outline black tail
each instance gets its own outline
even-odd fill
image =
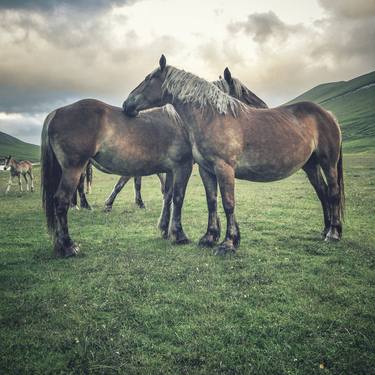
[[[340,211],[340,217],[343,221],[344,220],[345,212],[345,196],[344,187],[343,166],[343,161],[342,148],[342,144],[340,147],[340,154],[337,166],[338,176],[339,193],[340,199],[339,207]]]
[[[47,116],[43,126],[41,144],[41,181],[42,201],[47,223],[47,227],[50,233],[54,236],[56,227],[56,221],[54,197],[60,182],[62,172],[53,150],[51,147],[48,134],[48,128],[50,123],[54,116],[54,113]]]
[[[89,190],[89,186],[91,187],[93,179],[93,170],[92,163],[89,161],[86,167],[86,181],[88,190]]]

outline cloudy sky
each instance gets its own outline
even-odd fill
[[[70,0],[0,0],[0,130],[16,136],[23,140],[39,144],[41,125],[46,114],[59,106],[87,97],[97,98],[119,106],[130,91],[155,67],[162,52],[167,56],[167,63],[192,72],[209,80],[217,79],[227,65],[234,75],[242,81],[271,106],[279,105],[320,83],[349,79],[375,69],[375,0],[264,0],[260,1],[246,0]]]

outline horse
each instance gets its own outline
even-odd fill
[[[224,79],[220,77],[219,80],[211,82],[215,85],[222,91],[253,107],[260,108],[267,108],[267,104],[236,78],[232,77],[228,68],[225,68],[224,73]],[[104,210],[106,212],[111,212],[113,204],[117,196],[132,176],[122,176],[115,185],[111,193],[106,200]],[[145,208],[145,206],[141,196],[141,175],[134,178],[135,196],[135,204],[140,208]],[[162,194],[164,190],[164,178],[162,174],[157,174],[160,181]],[[201,174],[205,172],[200,171]]]
[[[124,187],[128,181],[133,177],[131,176],[121,176],[117,183],[115,185],[111,193],[105,201],[104,212],[111,212],[113,204],[117,196]],[[135,203],[139,208],[144,209],[145,207],[141,194],[141,186],[142,176],[134,176]],[[159,173],[155,175],[157,175],[159,179],[160,183],[161,193],[164,194],[165,182],[165,174]]]
[[[17,162],[10,154],[5,160],[4,170],[10,169],[10,178],[6,190],[6,195],[9,191],[14,177],[18,177],[18,181],[19,187],[20,192],[24,192],[23,191],[21,176],[23,176],[26,182],[26,190],[29,191],[29,180],[31,185],[30,189],[32,193],[34,190],[34,184],[33,182],[34,178],[32,172],[32,163],[26,160]],[[28,181],[27,175],[29,179]]]
[[[181,244],[189,242],[181,223],[181,209],[187,183],[192,170],[192,156],[190,144],[179,116],[172,106],[168,105],[163,107],[145,111],[136,118],[127,117],[121,109],[93,99],[84,99],[53,111],[47,116],[44,122],[41,139],[41,169],[42,201],[49,231],[54,241],[54,251],[57,256],[68,257],[78,254],[79,248],[69,235],[67,213],[72,196],[76,189],[83,171],[89,161],[101,171],[112,174],[127,175],[149,175],[157,173],[167,173],[162,211],[159,223],[159,228],[164,238],[170,238],[174,243]],[[170,221],[170,207],[173,200],[172,218]]]
[[[234,253],[240,244],[240,231],[235,216],[235,178],[259,182],[269,182],[284,179],[302,168],[306,173],[320,200],[323,211],[324,225],[323,234],[326,241],[340,240],[342,233],[342,223],[345,202],[342,154],[342,139],[339,124],[332,114],[313,102],[301,102],[270,109],[264,108],[253,108],[224,93],[211,83],[197,76],[166,64],[166,59],[163,54],[159,61],[159,67],[150,73],[129,95],[123,104],[124,113],[134,117],[142,110],[172,103],[181,118],[189,138],[194,159],[206,172],[206,178],[213,191],[218,182],[221,191],[222,201],[227,221],[227,228],[225,238],[216,250],[216,254]],[[211,246],[217,236],[218,225],[214,207],[210,209],[210,205],[215,205],[216,199],[208,202],[209,216],[207,232],[201,239],[200,243]],[[322,170],[326,179],[325,183]]]

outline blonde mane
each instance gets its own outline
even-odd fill
[[[194,75],[171,66],[167,66],[167,70],[166,77],[162,85],[163,95],[168,94],[186,104],[191,103],[195,104],[199,109],[204,110],[210,109],[224,115],[230,114],[237,118],[239,112],[247,108],[244,104],[228,95],[219,89],[216,85]]]

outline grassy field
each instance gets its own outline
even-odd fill
[[[143,196],[148,209],[139,211],[133,203],[132,183],[124,189],[111,214],[104,214],[100,208],[117,178],[95,172],[93,194],[89,196],[95,211],[72,211],[69,216],[71,233],[81,246],[80,256],[69,260],[54,259],[44,225],[39,192],[20,195],[13,191],[8,196],[2,195],[9,175],[0,172],[1,201],[0,232],[0,374],[36,373],[211,374],[215,373],[284,374],[375,374],[375,271],[375,199],[375,155],[345,157],[347,218],[341,243],[324,243],[320,238],[322,221],[320,205],[303,172],[281,182],[260,184],[237,181],[237,214],[242,232],[242,243],[236,256],[220,258],[212,255],[212,250],[198,248],[197,241],[206,229],[206,210],[203,188],[196,168],[189,184],[183,219],[185,230],[192,240],[192,244],[176,247],[161,239],[155,225],[162,205],[158,179],[154,176],[143,179]]]

